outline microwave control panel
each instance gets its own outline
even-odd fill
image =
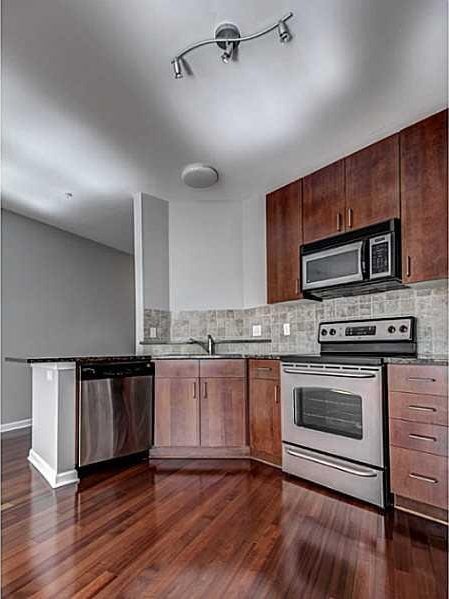
[[[374,279],[392,275],[392,233],[386,234],[370,238],[369,243],[370,275],[370,279]]]
[[[412,341],[414,333],[413,319],[410,317],[399,317],[395,318],[364,321],[346,321],[324,322],[319,324],[319,343],[328,343],[358,341]]]

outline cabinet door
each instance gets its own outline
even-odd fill
[[[199,380],[195,378],[155,378],[155,446],[168,447],[184,446],[190,447],[199,445]]]
[[[246,396],[246,379],[214,378],[201,379],[201,446],[210,447],[241,447],[247,445],[247,419]]]
[[[280,417],[280,390],[278,380],[260,379],[250,379],[250,438],[251,454],[267,461],[277,464],[282,464],[282,451]]]
[[[345,159],[346,179],[346,229],[357,229],[394,218],[400,217],[399,170],[399,135],[395,134],[356,153]]]
[[[300,297],[299,247],[302,242],[301,207],[301,186],[299,180],[268,195],[266,201],[267,239],[267,291],[268,303],[273,303],[296,299]]]
[[[345,204],[345,181],[344,160],[341,160],[307,176],[303,180],[302,204],[303,210],[303,242],[307,243],[338,234],[344,230]]]
[[[447,228],[448,210],[447,136],[448,132],[447,111],[442,111],[400,132],[401,156],[401,197],[402,219],[403,281],[409,283],[447,277],[448,265],[448,232]]]

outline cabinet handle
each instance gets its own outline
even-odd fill
[[[273,369],[270,367],[256,367],[256,370],[259,371],[270,371]]]
[[[204,399],[207,399],[207,382],[204,382],[204,395],[203,393]]]
[[[196,399],[197,397],[197,391],[196,382],[194,382],[193,385],[193,399]]]
[[[409,477],[415,479],[432,484],[437,484],[438,482],[438,480],[433,478],[428,477],[413,473],[409,473]]]
[[[348,228],[352,228],[353,224],[353,212],[352,208],[348,208]]]
[[[342,221],[341,214],[339,211],[337,214],[337,230],[339,233],[342,229]]]
[[[299,278],[296,278],[295,281],[295,293],[298,294],[299,294]]]
[[[429,436],[411,433],[409,434],[409,438],[419,440],[435,442],[437,441],[436,437]]]
[[[411,276],[411,257],[409,256],[407,256],[406,263],[406,276],[409,277]]]
[[[274,400],[277,405],[279,402],[279,389],[278,385],[275,385],[274,392]]]
[[[436,382],[436,379],[431,377],[408,377],[408,380],[413,381],[423,381],[432,382]]]
[[[415,405],[408,405],[409,409],[417,411],[431,412],[435,412],[437,411],[436,408],[423,406]]]

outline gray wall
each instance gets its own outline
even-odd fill
[[[132,256],[2,209],[2,356],[49,356],[134,353],[134,276]],[[31,417],[31,383],[30,368],[2,362],[2,393],[1,422],[6,423],[25,419]]]

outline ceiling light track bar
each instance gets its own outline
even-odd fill
[[[294,16],[293,12],[289,12],[274,24],[268,27],[263,30],[250,35],[239,37],[217,37],[219,36],[192,44],[176,55],[171,62],[173,69],[175,78],[183,78],[182,60],[186,55],[200,47],[212,44],[221,44],[225,43],[228,46],[233,45],[237,45],[241,43],[250,41],[264,36],[277,29],[281,43],[285,43],[291,40],[291,35],[286,24],[286,22]]]

